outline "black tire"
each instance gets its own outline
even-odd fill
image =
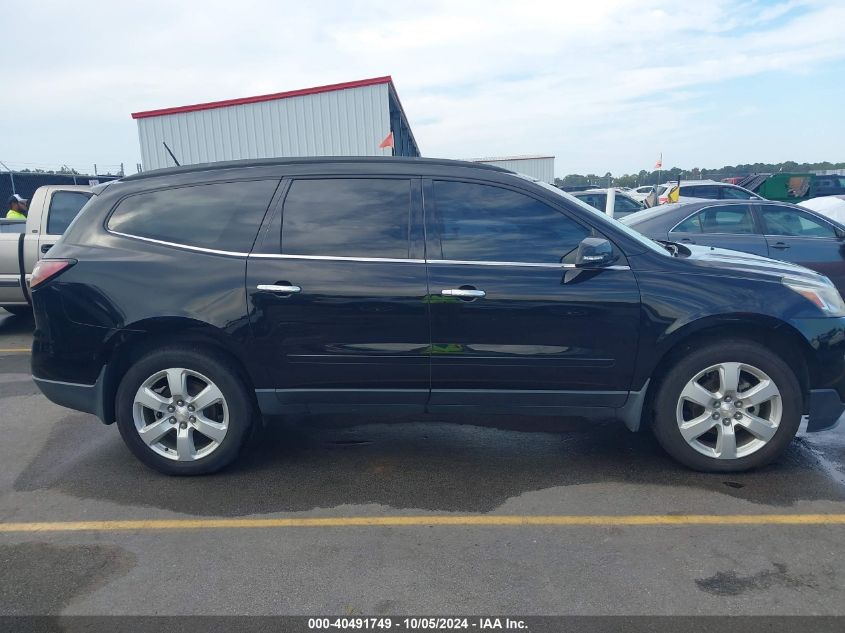
[[[248,435],[256,414],[254,402],[242,378],[232,370],[232,363],[219,354],[206,350],[197,350],[180,347],[165,347],[148,354],[133,364],[125,374],[118,388],[116,398],[117,426],[126,445],[137,458],[149,467],[169,475],[199,475],[215,472],[230,464],[238,455]],[[191,461],[174,461],[155,452],[142,440],[136,428],[133,416],[135,394],[144,382],[158,371],[174,367],[185,368],[199,373],[213,381],[223,394],[229,411],[228,430],[217,448],[207,456]]]
[[[715,342],[690,350],[675,360],[658,387],[654,400],[653,433],[660,444],[674,459],[693,469],[705,472],[737,472],[761,467],[778,458],[785,450],[796,434],[800,424],[803,407],[802,391],[794,373],[784,360],[761,345],[747,340],[733,339]],[[768,375],[780,391],[782,411],[780,424],[768,443],[749,455],[732,459],[721,459],[707,456],[699,452],[686,441],[680,431],[676,417],[677,406],[682,390],[698,373],[713,365],[728,362],[741,362],[757,367]]]
[[[30,306],[4,306],[3,309],[13,315],[21,317],[26,317],[32,315],[32,310]]]

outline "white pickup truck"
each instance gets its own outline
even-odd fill
[[[61,236],[91,196],[91,187],[76,185],[48,185],[37,188],[30,201],[27,220],[15,220],[5,219],[5,209],[0,216],[0,306],[13,314],[24,314],[30,311],[29,281],[34,265]]]

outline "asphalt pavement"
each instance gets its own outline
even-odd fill
[[[238,463],[216,476],[172,479],[145,468],[124,448],[116,428],[46,401],[29,378],[32,321],[0,312],[0,614],[133,615],[238,614],[429,614],[728,615],[845,614],[845,429],[798,438],[778,464],[747,474],[711,475],[688,471],[667,458],[648,434],[631,434],[620,424],[512,416],[484,416],[462,421],[441,416],[280,419],[251,443]]]

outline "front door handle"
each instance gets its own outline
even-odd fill
[[[486,292],[483,290],[472,288],[458,288],[454,289],[443,289],[440,294],[444,296],[466,298],[482,298],[486,296]]]
[[[776,242],[776,243],[769,245],[773,248],[777,249],[782,250],[790,248],[790,245],[787,244],[783,242]]]
[[[256,288],[260,291],[264,291],[283,294],[292,294],[301,292],[301,287],[294,285],[259,284]]]
[[[679,241],[683,243],[695,243],[694,240],[693,240],[689,238],[681,238]]]

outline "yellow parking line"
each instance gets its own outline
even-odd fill
[[[341,517],[238,519],[119,520],[103,521],[0,523],[0,533],[95,531],[199,530],[218,529],[324,527],[415,527],[438,526],[570,526],[684,526],[707,525],[716,526],[739,525],[845,525],[845,514],[751,514],[745,515],[554,515],[545,516],[529,515],[461,515]]]
[[[0,348],[0,353],[30,353],[32,349],[28,348],[8,348],[4,349]]]

